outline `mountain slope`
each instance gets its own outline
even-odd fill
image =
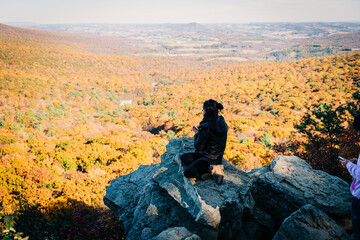
[[[105,188],[110,180],[133,171],[141,164],[151,164],[159,161],[168,140],[177,136],[193,136],[191,128],[202,120],[201,111],[203,101],[212,98],[222,102],[225,107],[223,114],[229,126],[229,135],[225,158],[245,171],[269,164],[272,158],[281,152],[295,154],[287,145],[302,139],[293,127],[304,114],[326,102],[337,106],[352,101],[352,97],[359,89],[360,54],[315,58],[294,62],[280,63],[212,64],[179,58],[133,57],[110,54],[96,54],[87,50],[87,41],[77,41],[78,36],[14,28],[1,25],[0,49],[0,203],[3,207],[0,212],[8,214],[18,210],[24,206],[41,210],[42,215],[56,217],[64,210],[69,221],[80,205],[96,207],[102,204]]]

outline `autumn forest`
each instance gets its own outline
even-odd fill
[[[16,230],[36,239],[81,239],[85,233],[91,239],[121,239],[125,236],[113,236],[121,226],[117,219],[103,204],[102,199],[111,180],[121,175],[127,174],[137,169],[140,164],[158,164],[169,139],[184,136],[193,136],[192,126],[197,126],[202,118],[202,103],[211,97],[225,105],[222,113],[229,126],[229,132],[225,158],[244,171],[268,165],[277,154],[297,155],[309,161],[314,168],[325,170],[348,180],[346,173],[340,172],[337,162],[329,162],[333,151],[345,157],[353,157],[359,150],[359,141],[352,138],[351,120],[358,109],[360,78],[360,53],[356,53],[286,62],[249,62],[245,63],[196,61],[192,58],[143,56],[122,56],[101,51],[101,46],[124,46],[112,38],[105,38],[49,32],[16,28],[0,24],[0,217],[10,216]],[[327,136],[334,136],[325,131],[310,132],[311,125],[306,125],[306,119],[316,119],[315,111],[325,111],[337,114],[340,132],[336,133],[335,138],[343,141],[327,141]],[[314,140],[324,140],[317,148]]]

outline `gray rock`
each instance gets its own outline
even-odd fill
[[[235,234],[243,234],[241,226],[242,214],[245,208],[252,209],[255,204],[250,194],[251,180],[248,175],[231,164],[226,160],[224,160],[224,169],[225,173],[223,185],[217,185],[215,180],[211,179],[206,181],[188,179],[183,176],[183,169],[180,162],[180,154],[194,151],[192,138],[180,138],[171,141],[167,147],[167,152],[162,159],[161,168],[154,174],[153,179],[160,187],[167,191],[169,195],[191,214],[196,223],[208,229],[205,235],[214,235],[213,231],[215,230],[217,234],[230,239]]]
[[[349,213],[351,198],[347,185],[344,181],[320,171],[313,170],[306,162],[296,157],[277,156],[269,166],[246,173],[240,170],[224,159],[224,183],[218,186],[213,178],[205,181],[184,178],[180,158],[182,153],[194,151],[192,138],[184,137],[171,140],[167,146],[167,152],[161,156],[161,163],[148,166],[142,166],[132,173],[113,180],[107,190],[103,201],[109,208],[118,213],[120,219],[123,223],[127,239],[151,239],[161,237],[181,227],[203,239],[270,239],[274,236],[284,219],[305,205],[310,203],[323,211],[334,219],[341,219]],[[188,240],[192,239],[191,235]]]
[[[132,216],[124,220],[123,221],[127,237],[127,239],[137,239],[147,240],[152,238],[168,228],[178,226],[182,226],[195,231],[201,231],[202,229],[195,222],[191,215],[180,206],[174,199],[169,196],[167,192],[151,181],[144,188],[135,208],[132,209]],[[124,196],[125,199],[128,196]]]
[[[123,222],[125,229],[129,229],[131,227],[132,221],[134,215],[134,211],[138,205],[139,200],[143,194],[145,188],[148,184],[152,182],[151,179],[152,176],[157,170],[160,166],[158,165],[149,166],[141,165],[136,171],[130,174],[122,176],[116,179],[112,180],[110,185],[107,189],[106,194],[104,198],[104,202],[110,209],[118,214],[121,221]]]
[[[284,221],[276,235],[274,236],[273,240],[306,240],[310,239],[323,240],[350,240],[350,238],[347,234],[344,229],[337,225],[334,220],[333,220],[323,212],[317,208],[309,204],[304,206],[297,211],[292,214]]]
[[[153,239],[156,240],[197,240],[201,240],[200,237],[195,234],[193,234],[183,227],[173,227],[175,228],[170,228],[162,232],[157,236]]]
[[[224,167],[225,177],[222,185],[218,186],[213,178],[205,181],[185,178],[183,174],[183,169],[180,163],[180,157],[182,153],[194,151],[192,138],[185,137],[171,140],[167,146],[167,152],[162,155],[162,163],[150,166],[140,166],[139,169],[128,175],[122,176],[112,181],[107,190],[104,200],[105,204],[118,213],[120,218],[123,222],[125,231],[129,239],[144,239],[152,237],[171,227],[184,227],[197,234],[204,239],[216,239],[220,236],[225,239],[235,239],[235,236],[245,236],[242,226],[242,217],[244,212],[251,212],[255,203],[250,194],[251,180],[247,173],[240,170],[224,159]]]
[[[202,181],[190,180],[184,177],[182,168],[178,167],[177,160],[164,166],[155,173],[153,179],[161,187],[167,191],[169,195],[191,214],[196,221],[202,224],[215,228],[219,227],[220,222],[222,218],[220,213],[230,205],[235,206],[242,212],[244,207],[248,207],[252,208],[253,203],[252,199],[248,197],[250,186],[250,179],[246,174],[231,166],[227,161],[224,163],[226,171],[223,185],[217,185],[214,180]],[[179,159],[178,154],[174,158]],[[242,189],[238,187],[242,185]],[[242,199],[246,201],[241,201]]]
[[[270,166],[266,168],[251,172],[251,176],[254,181],[252,189],[252,193],[257,206],[272,216],[277,224],[280,225],[286,217],[306,204],[312,204],[333,218],[338,219],[349,218],[352,198],[348,185],[345,181],[321,171],[312,169],[304,160],[294,156],[277,156],[272,162]]]

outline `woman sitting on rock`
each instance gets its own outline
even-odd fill
[[[188,178],[207,179],[213,175],[218,184],[222,184],[224,175],[222,160],[226,145],[228,127],[223,117],[217,114],[223,109],[223,105],[214,100],[210,99],[204,102],[202,111],[204,116],[198,127],[193,127],[193,131],[195,132],[194,141],[195,149],[196,149],[195,153],[186,153],[181,156],[181,162],[185,167],[184,176]]]

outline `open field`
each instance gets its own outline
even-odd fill
[[[238,24],[204,24],[190,23],[188,24],[161,24],[143,25],[101,24],[35,25],[27,25],[26,27],[45,30],[107,37],[112,39],[112,41],[121,40],[122,44],[121,52],[116,50],[120,47],[115,44],[107,47],[112,50],[105,49],[104,53],[113,53],[127,55],[187,57],[196,58],[200,60],[213,59],[215,55],[220,60],[237,59],[242,62],[245,58],[249,61],[280,61],[297,60],[312,57],[321,57],[356,52],[360,50],[360,23],[260,23]]]

